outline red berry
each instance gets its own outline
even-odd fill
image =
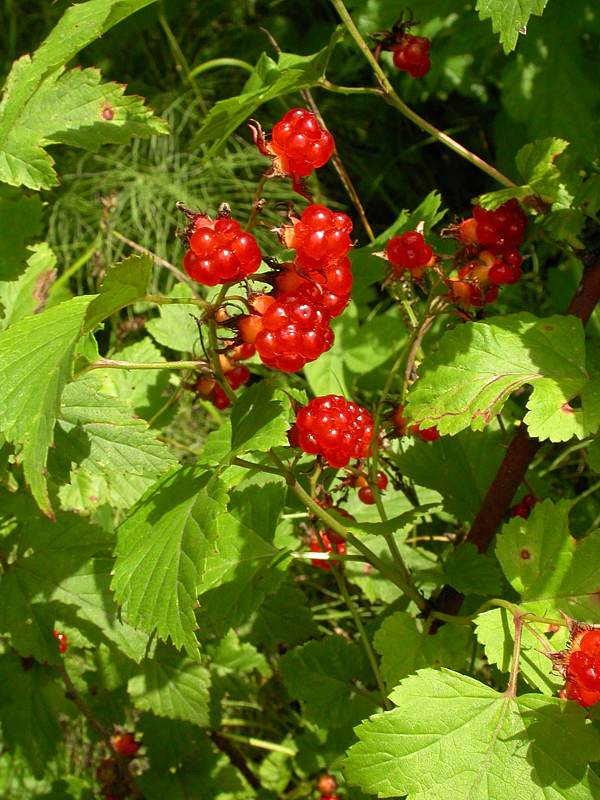
[[[223,389],[219,384],[215,383],[212,394],[212,402],[215,407],[220,410],[223,410],[227,408],[231,405],[231,401]]]
[[[221,218],[213,220],[206,216],[200,216],[195,220],[194,229],[189,241],[190,247],[184,258],[184,267],[189,276],[203,285],[210,286],[240,280],[253,273],[259,268],[262,258],[259,248],[253,236],[242,229],[240,223],[230,218]]]
[[[592,691],[600,691],[600,656],[595,657],[581,649],[570,654],[567,670],[568,675],[579,682],[586,689]]]
[[[256,349],[262,361],[268,366],[287,372],[295,372],[330,348],[333,343],[334,338],[329,315],[318,306],[301,288],[296,292],[279,294],[261,317],[261,327],[255,338]],[[240,328],[243,337],[245,332]]]
[[[313,169],[321,167],[328,161],[334,151],[334,140],[330,133],[320,126],[314,114],[306,109],[298,108],[292,108],[273,126],[269,148],[277,157],[279,170],[283,173],[303,177],[309,175]]]
[[[404,409],[404,405],[400,404],[401,405],[396,406],[393,412],[392,417],[392,421],[394,425],[395,431],[400,437],[406,435],[408,419],[403,415]]]
[[[458,227],[458,238],[465,244],[470,245],[479,243],[476,235],[477,221],[472,217],[462,221]]]
[[[377,471],[377,485],[380,491],[386,490],[388,483],[388,479],[386,474],[381,471]]]
[[[497,260],[490,269],[488,275],[490,282],[496,285],[513,284],[517,282],[521,276],[522,272],[519,266],[512,266],[504,261],[502,260]]]
[[[317,791],[324,795],[330,795],[336,791],[337,787],[337,782],[334,776],[326,774],[319,777],[317,784]]]
[[[365,504],[372,505],[376,503],[375,496],[372,490],[369,486],[365,486],[360,488],[358,492],[358,496],[359,500]]]
[[[394,48],[393,55],[393,63],[399,69],[406,72],[415,78],[424,76],[429,70],[431,66],[429,56],[430,41],[427,38],[405,34],[400,45]]]
[[[310,541],[309,548],[311,552],[335,552],[341,555],[346,554],[346,545],[345,540],[331,529],[319,530],[319,535],[313,533]],[[330,570],[331,563],[335,566],[339,566],[339,561],[335,560],[311,559],[311,564],[325,570]]]
[[[333,467],[340,468],[346,466],[351,459],[365,458],[369,453],[373,431],[373,419],[368,411],[355,403],[347,401],[339,395],[327,395],[315,398],[297,411],[294,434],[299,447],[305,452],[314,455],[321,455]]]
[[[511,516],[516,517],[518,516],[524,518],[528,518],[534,505],[539,502],[538,498],[531,494],[526,494],[511,510]]]
[[[527,218],[516,200],[511,199],[493,211],[486,210],[476,205],[473,210],[474,217],[477,223],[476,228],[476,234],[478,242],[489,247],[495,252],[502,252],[506,250],[515,250],[523,241],[527,222]]]
[[[136,755],[140,748],[140,744],[135,739],[134,735],[129,732],[120,734],[116,734],[110,737],[111,744],[115,751],[124,757],[131,758]]]
[[[588,690],[577,681],[571,678],[567,678],[564,689],[567,699],[577,703],[583,707],[591,707],[600,701],[600,691],[592,691]]]
[[[393,237],[388,243],[386,251],[387,258],[394,268],[394,272],[400,272],[405,269],[414,270],[422,268],[428,265],[431,260],[433,255],[433,251],[425,242],[423,235],[415,231],[409,231],[399,236]]]
[[[53,636],[57,639],[59,652],[61,654],[65,654],[67,650],[68,646],[67,636],[63,633],[53,629]]]
[[[352,284],[352,273],[348,257],[332,262],[321,271],[312,270],[305,270],[295,263],[286,265],[284,270],[276,277],[275,284],[278,290],[285,292],[294,292],[302,289],[302,293],[309,291],[307,287],[311,285],[315,287],[309,295],[317,304],[333,318],[339,316],[349,303]]]
[[[235,390],[248,381],[251,377],[250,372],[246,366],[242,365],[235,367],[226,373],[225,378],[232,390]]]
[[[305,269],[321,271],[333,262],[337,262],[346,257],[352,245],[350,234],[352,230],[352,222],[348,216],[340,212],[333,212],[324,206],[316,204],[311,204],[303,212],[299,220],[295,222],[292,228],[284,227],[282,237],[286,246],[297,250],[296,263]]]
[[[255,345],[245,342],[235,347],[234,347],[230,354],[230,358],[235,361],[245,360],[251,358],[255,353]]]
[[[437,440],[440,436],[438,429],[434,426],[422,429],[419,429],[418,424],[410,426],[410,431],[415,435],[419,436],[423,441],[429,442]]]
[[[579,642],[579,648],[595,658],[600,658],[600,630],[593,629],[595,630],[590,630],[584,633]]]

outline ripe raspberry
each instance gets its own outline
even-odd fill
[[[317,784],[317,791],[325,795],[330,795],[336,791],[337,787],[337,782],[334,776],[326,774],[319,777]]]
[[[334,140],[330,133],[320,126],[314,114],[304,108],[292,108],[273,126],[270,144],[266,146],[277,156],[278,161],[277,165],[282,173],[302,177],[308,176],[313,169],[322,167],[330,158],[334,149]]]
[[[367,410],[337,395],[328,395],[312,399],[308,404],[298,410],[295,424],[292,429],[292,439],[306,453],[323,456],[330,466],[338,468],[346,466],[351,459],[365,458],[369,453],[373,431],[373,419]]]
[[[392,265],[396,273],[400,273],[405,269],[414,270],[418,270],[427,266],[431,260],[433,255],[433,250],[425,242],[423,235],[415,231],[409,231],[399,236],[393,237],[388,243],[386,251],[387,259]]]
[[[419,429],[418,424],[410,426],[410,432],[415,435],[419,436],[423,441],[427,442],[431,442],[437,440],[440,436],[439,432],[436,426],[429,427],[427,428]]]
[[[579,648],[595,658],[600,658],[600,630],[596,629],[585,631],[579,641]]]
[[[66,653],[68,646],[67,635],[56,630],[53,630],[53,636],[57,639],[58,645],[59,653],[64,655]]]
[[[511,510],[511,517],[517,517],[528,518],[534,505],[539,502],[538,498],[531,494],[526,494]]]
[[[327,529],[318,531],[322,541],[322,546],[318,535],[313,533],[310,541],[309,548],[311,552],[335,552],[341,555],[346,554],[346,545],[345,541],[341,536],[331,529]],[[336,560],[311,559],[311,564],[325,570],[330,570],[330,565],[338,566],[340,562]]]
[[[414,78],[423,77],[429,70],[431,65],[429,56],[430,40],[425,37],[416,36],[409,34],[405,34],[402,39],[401,43],[393,49],[393,63],[398,69],[406,72]]]
[[[403,436],[406,434],[407,430],[408,419],[404,415],[404,404],[399,404],[394,408],[391,419],[394,426],[395,432],[398,436]]]
[[[581,706],[587,708],[592,706],[600,701],[600,691],[592,691],[588,690],[577,681],[571,678],[567,678],[565,685],[565,694],[567,699],[577,703]]]
[[[321,205],[311,204],[305,208],[299,220],[293,220],[293,227],[286,226],[282,229],[281,238],[286,247],[296,249],[296,263],[303,268],[311,270],[324,270],[331,262],[337,262],[346,257],[352,245],[350,234],[352,230],[352,222],[348,216],[341,212],[334,212]]]
[[[339,261],[330,263],[323,271],[305,270],[295,263],[282,265],[284,268],[275,279],[275,284],[278,290],[286,292],[296,292],[302,287],[312,284],[318,287],[318,291],[313,297],[320,307],[324,310],[333,318],[339,316],[349,303],[352,284],[352,275],[349,258],[344,258]]]
[[[522,272],[519,266],[512,266],[503,260],[496,260],[489,270],[488,275],[488,279],[493,285],[514,284],[520,279]]]
[[[567,676],[580,683],[586,689],[590,691],[600,691],[600,654],[595,656],[581,649],[572,653],[569,658],[567,670]]]
[[[517,247],[523,242],[527,219],[516,199],[511,199],[492,211],[486,210],[477,205],[473,209],[473,215],[476,221],[476,231],[477,241],[498,253],[506,249],[513,249]]]
[[[255,338],[256,349],[263,363],[285,372],[295,372],[330,348],[334,340],[329,315],[318,306],[302,287],[296,292],[279,294],[275,300],[260,317],[260,329]]]
[[[230,358],[235,361],[239,361],[248,359],[252,357],[255,353],[255,345],[245,342],[235,347],[234,347],[230,354]]]
[[[136,741],[134,735],[129,732],[120,734],[116,734],[110,737],[111,744],[115,751],[126,758],[131,758],[136,755],[140,748],[140,743]]]
[[[259,268],[262,258],[259,248],[253,236],[242,229],[240,223],[228,217],[223,217],[213,220],[206,216],[200,216],[195,219],[194,230],[189,240],[190,248],[184,256],[184,268],[190,277],[206,286],[213,286],[242,279],[255,272]]]

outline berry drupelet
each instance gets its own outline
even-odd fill
[[[198,216],[194,222],[194,227],[189,239],[190,248],[184,256],[184,268],[190,277],[203,285],[211,286],[240,280],[254,273],[259,268],[262,258],[260,250],[253,236],[242,229],[240,223],[228,217],[223,217],[213,220],[206,216]]]

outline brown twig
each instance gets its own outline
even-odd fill
[[[252,788],[258,791],[263,788],[259,780],[252,770],[249,768],[243,755],[237,747],[227,738],[223,736],[217,731],[210,732],[210,737],[216,747],[228,757],[233,766],[237,768]]]
[[[499,526],[505,517],[512,501],[533,459],[542,443],[528,435],[526,426],[522,424],[508,446],[504,457],[483,501],[465,541],[474,543],[481,554],[487,550]],[[567,309],[566,314],[577,316],[585,326],[600,299],[600,258],[585,270],[579,285]],[[446,614],[457,614],[465,597],[450,586],[445,586],[440,593],[434,605],[435,609]],[[435,619],[430,629],[430,633],[434,633],[443,622]]]

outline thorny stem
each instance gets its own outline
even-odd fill
[[[473,153],[447,134],[437,128],[415,112],[399,97],[379,64],[374,57],[351,17],[342,0],[330,0],[354,40],[372,68],[385,100],[418,127],[480,169],[498,182],[507,187],[516,186],[512,181],[483,159]]]
[[[345,167],[335,144],[331,160],[334,167],[361,220],[364,229],[371,243],[375,240],[375,236],[369,222],[363,205],[348,172]],[[301,93],[307,104],[315,115],[321,126],[325,128],[327,127],[318,107],[310,90],[306,89]]]
[[[330,528],[341,536],[366,557],[373,566],[402,590],[417,605],[419,609],[424,610],[427,604],[424,598],[412,583],[409,572],[402,561],[403,570],[397,569],[397,565],[389,566],[383,561],[360,540],[349,531],[314,500],[303,488],[272,448],[269,452],[271,458],[279,469],[279,474],[284,476],[289,487],[310,511]],[[256,467],[260,470],[260,464]]]
[[[512,699],[516,698],[516,691],[519,668],[521,642],[523,623],[523,616],[517,612],[513,616],[515,629],[514,640],[514,644],[509,682],[504,696]]]
[[[62,664],[57,667],[65,688],[66,697],[71,700],[83,716],[96,731],[109,749],[118,766],[123,778],[127,785],[132,796],[141,800],[143,796],[136,783],[130,771],[128,761],[113,748],[110,739],[111,735],[109,730],[103,726],[95,716],[86,702],[77,690],[70,677],[66,669]]]

